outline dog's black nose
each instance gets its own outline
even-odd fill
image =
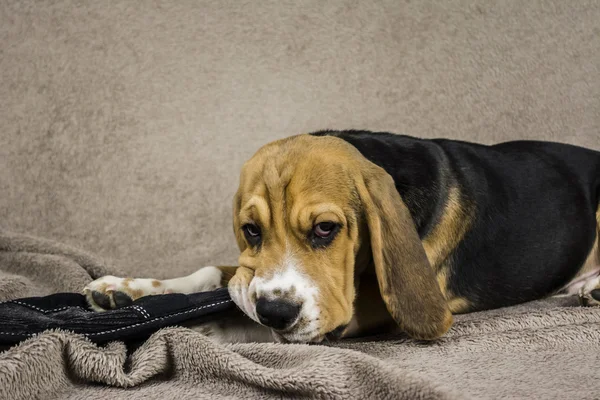
[[[266,326],[279,330],[287,328],[295,321],[299,314],[301,307],[285,300],[268,300],[264,298],[259,298],[256,304],[256,312],[260,322]]]

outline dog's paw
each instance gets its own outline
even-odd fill
[[[577,278],[568,284],[560,293],[563,294],[570,295],[577,294],[581,306],[600,306],[600,269],[596,269],[585,274]]]
[[[127,306],[131,305],[133,301],[141,297],[150,295],[168,293],[160,281],[152,279],[145,279],[123,278],[112,276],[105,276],[90,283],[84,288],[83,293],[86,297],[88,303],[93,310],[98,311],[103,311]]]
[[[596,306],[600,305],[600,277],[597,276],[585,282],[585,283],[580,289],[578,293],[579,302],[583,306]]]

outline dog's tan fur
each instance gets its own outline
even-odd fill
[[[453,314],[467,312],[469,308],[469,304],[467,300],[462,298],[458,298],[448,289],[448,284],[452,270],[452,265],[449,257],[463,239],[469,228],[471,223],[471,208],[463,201],[458,187],[451,187],[449,191],[448,196],[442,216],[430,234],[425,237],[423,241],[423,246],[429,260],[437,275],[438,284],[448,303],[450,310]]]

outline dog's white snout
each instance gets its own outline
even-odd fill
[[[287,332],[294,332],[301,329],[303,334],[313,335],[314,331],[318,331],[318,322],[320,311],[318,305],[318,289],[315,283],[304,274],[301,273],[295,268],[288,267],[274,274],[268,278],[256,277],[252,280],[255,289],[254,296],[259,301],[291,305],[287,309],[282,311],[280,316],[274,316],[278,323],[274,325],[270,322],[264,324],[278,330],[284,329]],[[295,311],[293,321],[291,317],[291,309]],[[288,323],[287,327],[284,322]]]
[[[319,290],[315,282],[306,274],[302,272],[299,266],[289,254],[279,268],[274,268],[276,272],[264,275],[256,274],[247,286],[241,284],[229,285],[229,289],[232,299],[243,312],[255,321],[271,328],[287,341],[300,342],[310,341],[319,335],[320,325],[319,321],[320,311],[318,300]],[[283,304],[287,307],[278,307]]]

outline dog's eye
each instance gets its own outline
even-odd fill
[[[315,224],[314,231],[315,235],[320,238],[326,238],[330,236],[333,232],[335,225],[333,222],[322,222],[316,225]]]
[[[246,239],[251,246],[254,246],[260,243],[261,237],[261,231],[260,229],[257,225],[250,223],[242,226],[242,229],[246,238]]]
[[[340,225],[336,223],[327,221],[329,222],[322,222],[315,225],[309,236],[311,244],[314,248],[322,248],[327,246],[334,240],[336,235],[340,229]]]

